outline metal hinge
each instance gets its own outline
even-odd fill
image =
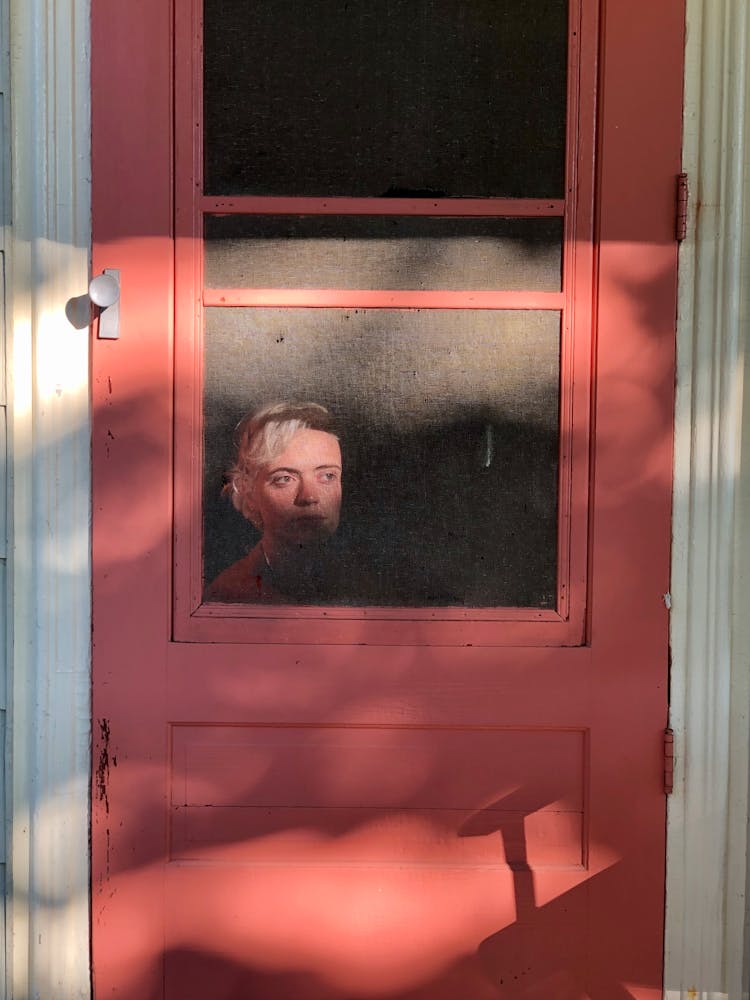
[[[677,175],[676,192],[676,216],[675,233],[676,239],[679,243],[686,238],[687,232],[688,198],[689,193],[688,188],[688,174],[683,172]]]
[[[664,792],[666,796],[673,792],[674,778],[674,732],[670,727],[664,730],[663,758],[664,770]]]

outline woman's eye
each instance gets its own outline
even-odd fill
[[[336,481],[338,477],[337,472],[326,472],[321,475],[321,480],[326,483],[331,483]]]
[[[272,485],[285,485],[291,482],[292,478],[290,475],[281,475],[274,477],[271,481]]]

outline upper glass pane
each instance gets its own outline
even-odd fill
[[[216,195],[495,197],[560,198],[564,190],[568,0],[318,0],[304,5],[297,0],[204,0],[204,190]]]

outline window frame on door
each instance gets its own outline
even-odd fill
[[[593,0],[570,0],[568,39],[566,181],[565,199],[438,199],[256,196],[218,197],[202,194],[202,1],[193,0],[175,22],[175,273],[174,598],[173,639],[188,642],[275,642],[514,646],[580,645],[586,641],[593,343],[595,258],[594,229],[598,6]],[[353,306],[358,303],[369,308],[558,309],[561,315],[558,499],[557,586],[556,608],[350,607],[265,606],[203,603],[202,514],[203,439],[202,316],[205,307],[272,306],[291,309],[307,306]],[[204,289],[202,244],[204,215],[247,213],[270,215],[408,215],[486,218],[563,218],[563,283],[561,292],[359,291],[328,289]]]

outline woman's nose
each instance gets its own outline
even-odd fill
[[[310,480],[303,477],[300,481],[295,501],[298,505],[303,506],[313,505],[318,503],[320,498],[319,493],[319,485],[315,479]]]

